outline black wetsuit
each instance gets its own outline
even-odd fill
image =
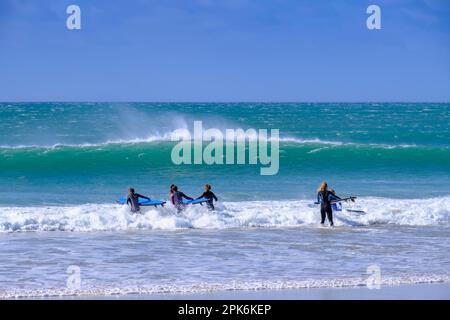
[[[128,194],[127,199],[127,204],[130,204],[131,208],[131,212],[138,212],[140,211],[139,198],[148,199],[146,200],[151,200],[151,199],[145,196],[135,193],[133,194]]]
[[[210,200],[206,202],[208,209],[212,210],[216,209],[214,207],[213,200],[218,201],[218,199],[212,191],[205,191],[201,196],[196,199],[205,198],[209,199]]]
[[[324,224],[326,216],[327,216],[331,226],[334,226],[333,219],[331,203],[332,200],[339,200],[340,198],[334,195],[334,194],[327,190],[328,191],[318,192],[317,199],[317,200],[321,205],[321,224]]]

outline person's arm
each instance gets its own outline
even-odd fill
[[[148,199],[146,200],[152,200],[150,198],[139,194],[135,194],[139,197],[138,198]]]
[[[337,200],[341,200],[341,198],[336,195],[335,195],[330,192],[328,196],[329,201]]]
[[[127,205],[132,203],[130,198],[131,197],[127,196],[127,200],[126,203]]]
[[[217,203],[218,199],[214,193],[212,192],[211,191],[212,196]]]
[[[174,193],[173,193],[171,194],[170,195],[170,200],[173,205],[175,205],[174,198]]]
[[[200,196],[195,199],[200,199],[205,197],[205,193],[207,192],[205,192]]]
[[[318,192],[317,195],[317,199],[316,203],[320,204],[321,203],[320,192]]]
[[[194,199],[188,196],[183,193],[181,193],[181,196],[186,199],[190,200],[194,200]]]

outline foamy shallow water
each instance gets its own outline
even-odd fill
[[[181,214],[177,214],[173,207],[168,203],[164,208],[142,208],[142,214],[137,215],[130,213],[128,207],[114,204],[95,204],[60,206],[0,207],[0,233],[36,231],[79,231],[83,232],[102,231],[154,230],[205,229],[218,229],[264,227],[288,227],[311,226],[317,225],[318,219],[318,207],[311,205],[312,201],[254,201],[217,203],[217,211],[210,212],[203,206],[191,206]],[[391,224],[413,226],[444,226],[450,224],[450,209],[448,205],[450,197],[423,199],[397,199],[368,197],[359,199],[356,204],[344,204],[342,212],[338,212],[335,216],[336,226],[363,226]],[[347,209],[364,210],[363,214],[347,211]]]
[[[447,251],[450,246],[450,228],[446,226],[415,226],[393,225],[343,226],[332,229],[314,225],[274,228],[248,227],[244,228],[156,230],[147,229],[118,231],[67,232],[16,232],[0,234],[0,297],[5,298],[38,296],[144,294],[171,293],[201,293],[228,290],[252,290],[365,286],[368,277],[367,268],[374,265],[380,268],[382,285],[415,283],[450,282],[450,258]],[[69,266],[80,267],[80,287],[68,287]]]

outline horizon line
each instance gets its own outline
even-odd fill
[[[306,104],[337,103],[357,104],[380,103],[386,104],[387,103],[412,104],[417,103],[446,104],[450,103],[450,101],[403,101],[399,100],[391,101],[342,101],[295,101],[291,100],[285,101],[278,101],[260,100],[262,101],[240,100],[206,101],[193,101],[185,100],[187,101],[165,100],[140,100],[142,101],[136,100],[123,101],[117,100],[91,100],[93,101],[85,100],[30,100],[4,101],[0,100],[0,104],[11,103],[157,103],[168,104],[172,103],[189,104],[193,104],[197,103],[202,104],[234,103],[250,103],[273,104]]]

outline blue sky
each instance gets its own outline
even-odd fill
[[[321,102],[332,101],[450,101],[450,0],[391,0],[387,1],[335,0],[313,1],[291,0],[71,0],[0,0],[0,101],[301,101]],[[382,15],[382,29],[374,31],[366,29],[366,7],[371,4],[380,5]],[[70,31],[66,28],[66,7],[71,4],[79,5],[82,12],[82,29]]]

